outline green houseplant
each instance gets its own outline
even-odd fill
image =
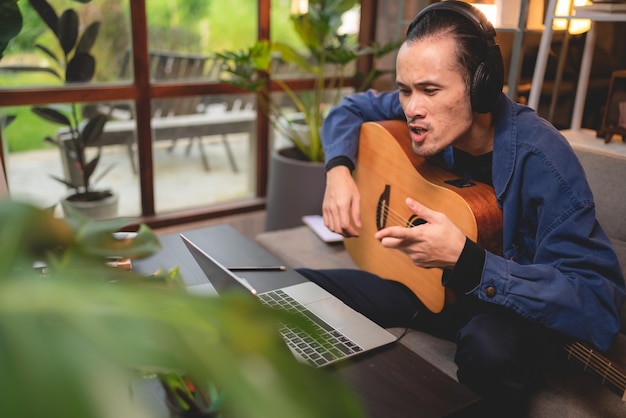
[[[0,411],[1,417],[26,418],[43,416],[73,418],[98,417],[150,417],[163,414],[153,398],[145,399],[134,387],[159,375],[164,388],[170,376],[192,378],[197,382],[207,382],[227,395],[217,412],[252,418],[274,416],[320,417],[324,416],[365,417],[352,392],[328,374],[295,363],[275,331],[275,323],[280,320],[294,320],[236,295],[217,298],[198,297],[185,292],[175,272],[159,272],[147,277],[129,271],[108,266],[105,262],[113,258],[135,259],[153,254],[159,249],[158,239],[149,228],[141,225],[132,238],[127,234],[115,234],[131,220],[123,219],[96,221],[71,210],[65,219],[58,219],[48,210],[6,199],[0,199],[0,304]],[[17,19],[20,10],[13,9],[11,14],[0,13],[0,24],[6,18]],[[182,409],[182,416],[209,416]],[[0,9],[5,3],[18,0],[0,0]]]
[[[94,188],[95,183],[110,170],[111,165],[94,178],[101,156],[99,147],[95,156],[90,157],[87,152],[88,147],[96,143],[102,134],[108,116],[96,112],[88,118],[83,117],[80,104],[72,103],[67,105],[51,106],[35,106],[31,109],[35,114],[48,121],[62,126],[56,138],[46,137],[45,141],[59,147],[66,173],[64,178],[51,176],[56,180],[62,183],[72,190],[71,194],[61,201],[64,207],[70,205],[78,208],[91,216],[109,218],[117,215],[117,196],[110,190],[100,190]],[[79,15],[74,9],[68,8],[58,15],[47,0],[28,0],[31,6],[53,34],[57,45],[50,47],[39,44],[34,46],[53,62],[51,66],[15,67],[16,71],[31,71],[45,72],[66,83],[86,83],[91,81],[95,73],[96,60],[90,52],[97,38],[100,25],[99,21],[92,22],[80,33]],[[88,3],[92,0],[73,0],[82,3]],[[103,208],[103,203],[109,206]]]
[[[223,51],[215,55],[222,64],[221,81],[255,93],[259,107],[267,116],[279,137],[286,138],[293,146],[272,150],[269,165],[266,231],[299,226],[303,215],[321,214],[321,206],[324,190],[324,154],[321,141],[321,127],[328,110],[338,103],[346,92],[344,83],[350,65],[360,57],[368,55],[379,57],[387,54],[395,49],[399,43],[394,41],[384,45],[359,46],[357,37],[352,34],[342,34],[339,30],[342,23],[342,15],[357,5],[358,0],[309,0],[307,13],[290,15],[294,28],[305,50],[298,50],[282,42],[258,41],[246,49],[237,51]],[[279,77],[281,66],[288,66],[298,73],[312,74],[314,78],[313,88],[309,91],[294,91],[286,80]],[[373,69],[369,74],[355,76],[362,81],[359,90],[364,89],[381,73]],[[269,82],[278,84],[284,94],[269,93]]]
[[[343,14],[358,5],[358,0],[309,0],[307,13],[290,15],[295,30],[305,48],[302,52],[282,42],[257,41],[245,50],[223,51],[215,54],[222,64],[222,71],[220,80],[248,91],[257,93],[260,108],[264,111],[279,134],[286,136],[297,149],[301,159],[313,162],[324,162],[320,133],[322,123],[329,109],[340,101],[345,93],[345,80],[349,66],[362,56],[370,55],[381,57],[393,51],[400,43],[395,42],[379,45],[359,46],[356,35],[339,33]],[[313,75],[315,80],[312,91],[295,92],[285,81],[277,77],[280,66],[277,61],[290,66],[296,71]],[[268,91],[269,80],[263,74],[269,74],[271,81],[279,85],[291,102],[287,106],[283,103],[282,97],[270,95]],[[381,73],[375,69],[368,74],[355,76],[361,79],[361,85],[357,90],[365,89]],[[296,126],[304,124],[309,134],[303,134]],[[291,118],[295,112],[301,119]]]
[[[23,24],[23,19],[17,3],[18,0],[0,0],[0,59],[2,59],[3,53],[8,45],[9,41],[13,39],[21,31]]]
[[[153,395],[146,399],[145,385],[167,381],[164,376],[184,376],[193,380],[199,388],[208,381],[221,394],[219,411],[226,416],[264,417],[273,416],[319,417],[324,416],[363,417],[353,395],[332,374],[300,364],[291,356],[276,330],[277,321],[286,319],[285,315],[265,308],[253,299],[236,294],[217,297],[195,295],[185,291],[175,271],[143,276],[133,271],[107,266],[105,262],[115,255],[134,259],[152,254],[159,248],[159,241],[149,228],[141,226],[133,236],[114,233],[129,223],[129,219],[93,220],[73,211],[64,219],[55,218],[50,211],[16,201],[2,200],[0,204],[0,244],[4,250],[0,254],[0,353],[0,417],[140,417],[163,416],[163,407]]]

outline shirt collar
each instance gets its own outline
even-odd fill
[[[515,162],[517,146],[517,120],[516,116],[519,106],[503,93],[502,93],[496,105],[493,115],[493,119],[495,126],[495,133],[492,164],[492,179],[497,199],[500,200],[512,176]],[[443,155],[445,163],[450,167],[454,167],[454,152],[453,147],[447,147],[444,151]]]

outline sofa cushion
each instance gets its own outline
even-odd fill
[[[626,202],[626,188],[623,181],[626,177],[626,157],[579,146],[573,145],[574,150],[585,171],[588,182],[593,192],[598,220],[611,239],[626,242],[626,218],[624,214],[624,202]]]
[[[618,240],[613,238],[612,242],[615,249],[621,266],[623,271],[626,266],[626,241]],[[622,309],[621,322],[621,333],[626,335],[626,303]]]
[[[626,200],[626,188],[623,183],[626,173],[626,156],[612,152],[608,148],[603,151],[600,139],[591,144],[573,141],[572,146],[585,171],[588,182],[593,192],[596,208],[597,217],[604,230],[611,239],[618,256],[623,271],[626,267],[626,220],[623,205]],[[621,332],[626,334],[626,304],[622,310],[621,321]]]

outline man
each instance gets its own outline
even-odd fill
[[[418,266],[443,268],[442,284],[456,293],[458,302],[433,315],[405,285],[358,270],[299,270],[304,274],[383,326],[411,326],[457,341],[458,380],[483,396],[490,413],[513,413],[522,403],[536,376],[539,362],[557,346],[562,336],[584,341],[602,350],[609,348],[619,329],[619,315],[624,298],[624,279],[613,248],[596,219],[592,195],[579,162],[561,134],[529,108],[513,102],[502,93],[503,65],[494,30],[482,14],[465,2],[448,1],[430,5],[416,16],[397,55],[397,91],[382,93],[372,91],[349,96],[329,114],[322,131],[327,161],[327,183],[323,209],[325,223],[330,229],[349,237],[358,237],[360,224],[360,194],[350,173],[357,162],[359,126],[367,120],[403,119],[407,122],[414,153],[424,157],[442,156],[450,170],[468,179],[492,184],[503,215],[503,256],[489,252],[465,236],[443,213],[439,214],[407,195],[407,208],[427,223],[411,228],[390,226],[375,233],[382,246],[404,252]]]

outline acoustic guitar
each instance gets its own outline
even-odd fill
[[[406,197],[412,197],[434,210],[445,213],[468,237],[495,254],[501,253],[502,239],[502,212],[497,206],[493,188],[485,184],[465,181],[439,165],[418,156],[413,152],[407,126],[404,121],[365,122],[361,127],[358,154],[358,164],[353,175],[361,196],[361,218],[363,225],[360,231],[360,237],[343,239],[346,249],[359,268],[376,274],[383,278],[400,282],[413,291],[429,310],[438,314],[445,305],[446,293],[441,283],[442,270],[438,269],[427,269],[415,266],[409,257],[397,250],[384,248],[374,237],[375,231],[394,224],[413,228],[423,222],[408,210],[405,204]],[[581,363],[587,371],[591,371],[626,400],[626,374],[622,368],[586,344],[579,342],[571,342],[563,345],[568,357]]]
[[[397,225],[413,227],[423,223],[406,207],[405,200],[409,196],[432,209],[445,214],[470,238],[488,250],[499,253],[502,240],[502,214],[497,205],[493,188],[483,183],[466,181],[440,166],[418,156],[413,152],[407,125],[402,121],[365,122],[361,127],[358,154],[358,163],[353,175],[361,196],[361,218],[363,226],[360,230],[360,237],[343,239],[346,249],[358,267],[387,279],[398,281],[408,287],[428,309],[437,314],[444,308],[446,293],[441,283],[442,269],[427,269],[416,266],[409,257],[397,250],[384,248],[374,237],[375,232],[385,227]]]

